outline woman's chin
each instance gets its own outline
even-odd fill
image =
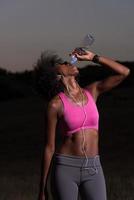
[[[78,74],[79,76],[79,71],[76,71],[74,75],[76,77]]]

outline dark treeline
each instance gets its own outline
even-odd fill
[[[0,68],[0,100],[8,100],[16,98],[21,98],[30,96],[34,94],[33,85],[32,71],[28,70],[30,71],[27,70],[23,72],[15,72],[15,73],[7,71],[7,70]]]
[[[38,95],[38,94],[35,88],[36,83],[35,82],[35,70],[26,70],[22,72],[12,72],[5,70],[7,69],[0,68],[0,101],[4,100],[8,100],[16,98],[20,98],[27,97],[31,96]],[[96,65],[88,65],[81,69],[80,70],[80,76],[79,78],[81,87],[82,86],[84,86],[96,80],[99,80],[104,78],[112,74],[114,74],[115,73],[104,66]],[[130,62],[129,61],[125,62],[119,62],[130,68],[131,72],[131,73],[127,79],[116,88],[117,89],[124,87],[127,88],[134,88],[134,62]]]

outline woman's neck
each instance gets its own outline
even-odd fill
[[[64,91],[67,95],[69,93],[70,94],[75,96],[75,95],[79,93],[81,88],[80,87],[76,80],[75,79],[71,79],[69,80],[65,83],[65,87]]]

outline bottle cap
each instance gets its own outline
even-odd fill
[[[77,59],[75,55],[72,55],[71,58],[71,62],[69,63],[73,64],[78,61],[77,60]]]

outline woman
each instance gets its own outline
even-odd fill
[[[92,61],[106,66],[116,72],[117,74],[109,77],[103,80],[94,82],[84,88],[81,88],[77,81],[79,71],[76,66],[74,66],[69,63],[53,63],[53,69],[57,76],[55,87],[56,88],[63,86],[63,90],[59,91],[48,103],[47,116],[47,139],[44,151],[44,165],[42,173],[42,177],[39,200],[48,200],[46,185],[50,166],[53,157],[54,165],[52,175],[52,187],[54,194],[54,198],[60,200],[77,200],[79,191],[83,200],[107,200],[105,180],[102,167],[100,162],[100,158],[98,146],[99,133],[98,130],[99,114],[96,106],[96,102],[99,95],[111,89],[120,83],[129,75],[130,71],[128,68],[111,59],[101,56],[99,56],[90,51],[80,52],[76,48],[71,54],[76,56],[79,61]],[[56,128],[58,123],[60,125],[63,139],[62,143],[58,149],[55,148]]]

